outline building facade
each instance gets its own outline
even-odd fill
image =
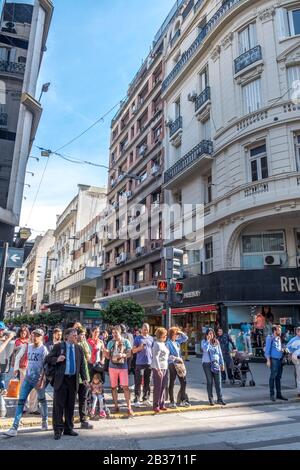
[[[162,144],[165,126],[161,90],[163,74],[162,54],[163,50],[163,36],[158,34],[151,51],[129,87],[126,99],[112,122],[111,129],[110,165],[108,188],[108,207],[106,212],[105,255],[103,262],[103,284],[104,297],[96,300],[102,305],[106,305],[109,300],[131,298],[141,303],[146,309],[148,315],[155,315],[159,306],[156,296],[156,281],[162,274],[161,252],[162,246],[162,225],[160,205],[163,201],[162,182],[164,155]],[[149,222],[151,215],[153,224],[151,231]]]
[[[10,277],[10,284],[14,286],[15,290],[6,298],[6,304],[5,311],[10,317],[14,317],[20,315],[23,311],[23,297],[25,281],[25,268],[18,268],[13,271]]]
[[[50,0],[28,0],[28,3],[7,0],[1,3],[3,5],[0,22],[0,149],[1,155],[0,178],[0,240],[12,242],[14,229],[19,223],[27,163],[29,155],[42,112],[41,106],[35,97],[38,76],[52,16],[53,6]]]
[[[298,92],[300,86],[300,2],[285,0],[279,2],[265,1],[226,0],[222,2],[191,1],[185,3],[180,13],[169,26],[167,45],[164,52],[165,74],[162,91],[169,131],[165,137],[165,167],[164,180],[165,198],[168,203],[181,205],[198,204],[204,206],[204,239],[198,239],[198,247],[179,240],[169,242],[185,249],[186,274],[184,307],[173,311],[177,322],[192,323],[199,333],[205,327],[219,322],[237,329],[242,321],[253,322],[253,317],[264,307],[271,309],[276,322],[300,324],[299,258],[300,252],[300,195],[300,104]],[[171,230],[177,230],[175,222]],[[216,284],[221,287],[216,292]]]
[[[57,219],[57,226],[54,234],[55,238],[54,247],[48,252],[48,278],[49,304],[68,304],[88,308],[93,308],[97,289],[101,287],[101,274],[102,252],[103,248],[101,234],[101,215],[106,205],[106,188],[78,185],[78,193],[65,210]]]

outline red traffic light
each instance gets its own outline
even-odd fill
[[[182,294],[183,292],[183,283],[181,282],[176,282],[175,285],[175,293]]]
[[[167,292],[168,290],[168,282],[164,280],[160,280],[162,281],[158,281],[157,284],[158,292]]]

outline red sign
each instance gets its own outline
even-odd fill
[[[160,280],[162,281],[158,281],[157,284],[158,292],[167,292],[168,288],[168,282],[164,280]]]
[[[188,307],[172,308],[171,313],[175,315],[182,314],[182,315],[190,313],[201,313],[214,312],[218,311],[218,307],[215,305],[201,305],[203,306]],[[163,310],[162,313],[164,315],[166,314],[166,310]]]

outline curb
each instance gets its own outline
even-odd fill
[[[272,402],[269,400],[263,400],[265,401],[242,403],[229,403],[225,406],[219,405],[212,406],[208,405],[197,405],[186,408],[187,407],[179,407],[175,409],[169,409],[165,411],[161,411],[159,415],[182,413],[192,412],[199,411],[213,411],[223,409],[236,409],[248,407],[254,407],[271,405],[275,406],[283,402]],[[146,410],[144,411],[140,411],[134,412],[134,417],[129,417],[126,412],[123,413],[111,414],[109,418],[110,420],[125,419],[131,419],[136,417],[153,416],[157,416],[158,414],[151,410]],[[41,424],[41,418],[22,418],[22,424],[21,428],[28,427],[39,427]],[[13,418],[0,418],[0,430],[6,429],[12,426],[13,422]],[[289,399],[289,403],[299,403],[300,398],[293,398]],[[80,421],[77,415],[74,420],[77,425]],[[52,425],[52,420],[50,417],[49,421],[49,425]]]

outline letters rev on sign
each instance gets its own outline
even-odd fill
[[[293,293],[300,292],[300,277],[290,277],[282,276],[281,279],[281,292],[289,293]]]

